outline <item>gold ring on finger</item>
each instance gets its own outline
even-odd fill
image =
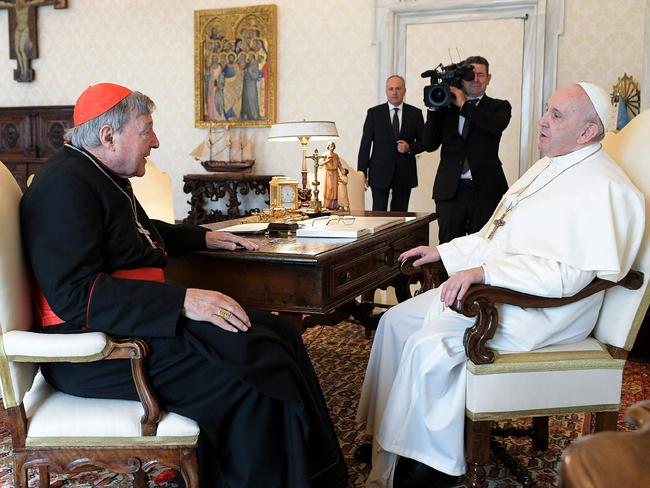
[[[222,308],[219,308],[216,314],[216,315],[221,317],[225,320],[228,321],[232,316],[231,312],[228,311]]]

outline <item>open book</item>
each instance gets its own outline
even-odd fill
[[[356,238],[367,234],[371,234],[386,228],[402,223],[406,221],[406,217],[369,217],[335,216],[323,217],[300,222],[300,226],[296,232],[296,237],[324,237],[347,238]]]

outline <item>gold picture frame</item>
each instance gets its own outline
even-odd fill
[[[217,127],[265,127],[276,123],[277,35],[277,5],[261,5],[250,7],[203,10],[194,12],[195,58],[195,126],[200,128]]]

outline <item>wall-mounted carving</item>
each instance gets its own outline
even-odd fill
[[[13,0],[12,2],[0,0],[0,9],[7,9],[9,13],[9,29],[10,59],[17,59],[17,67],[14,71],[14,80],[21,82],[30,82],[34,80],[34,71],[31,67],[31,59],[38,58],[37,29],[37,8],[46,5],[53,5],[55,9],[67,9],[67,0]]]

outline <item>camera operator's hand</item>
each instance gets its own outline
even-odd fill
[[[405,154],[409,152],[410,148],[410,147],[409,143],[403,140],[398,140],[397,143],[397,149],[399,153]]]
[[[454,86],[450,86],[450,91],[453,96],[452,97],[452,103],[458,107],[461,108],[466,101],[466,96],[464,92],[459,88]]]

